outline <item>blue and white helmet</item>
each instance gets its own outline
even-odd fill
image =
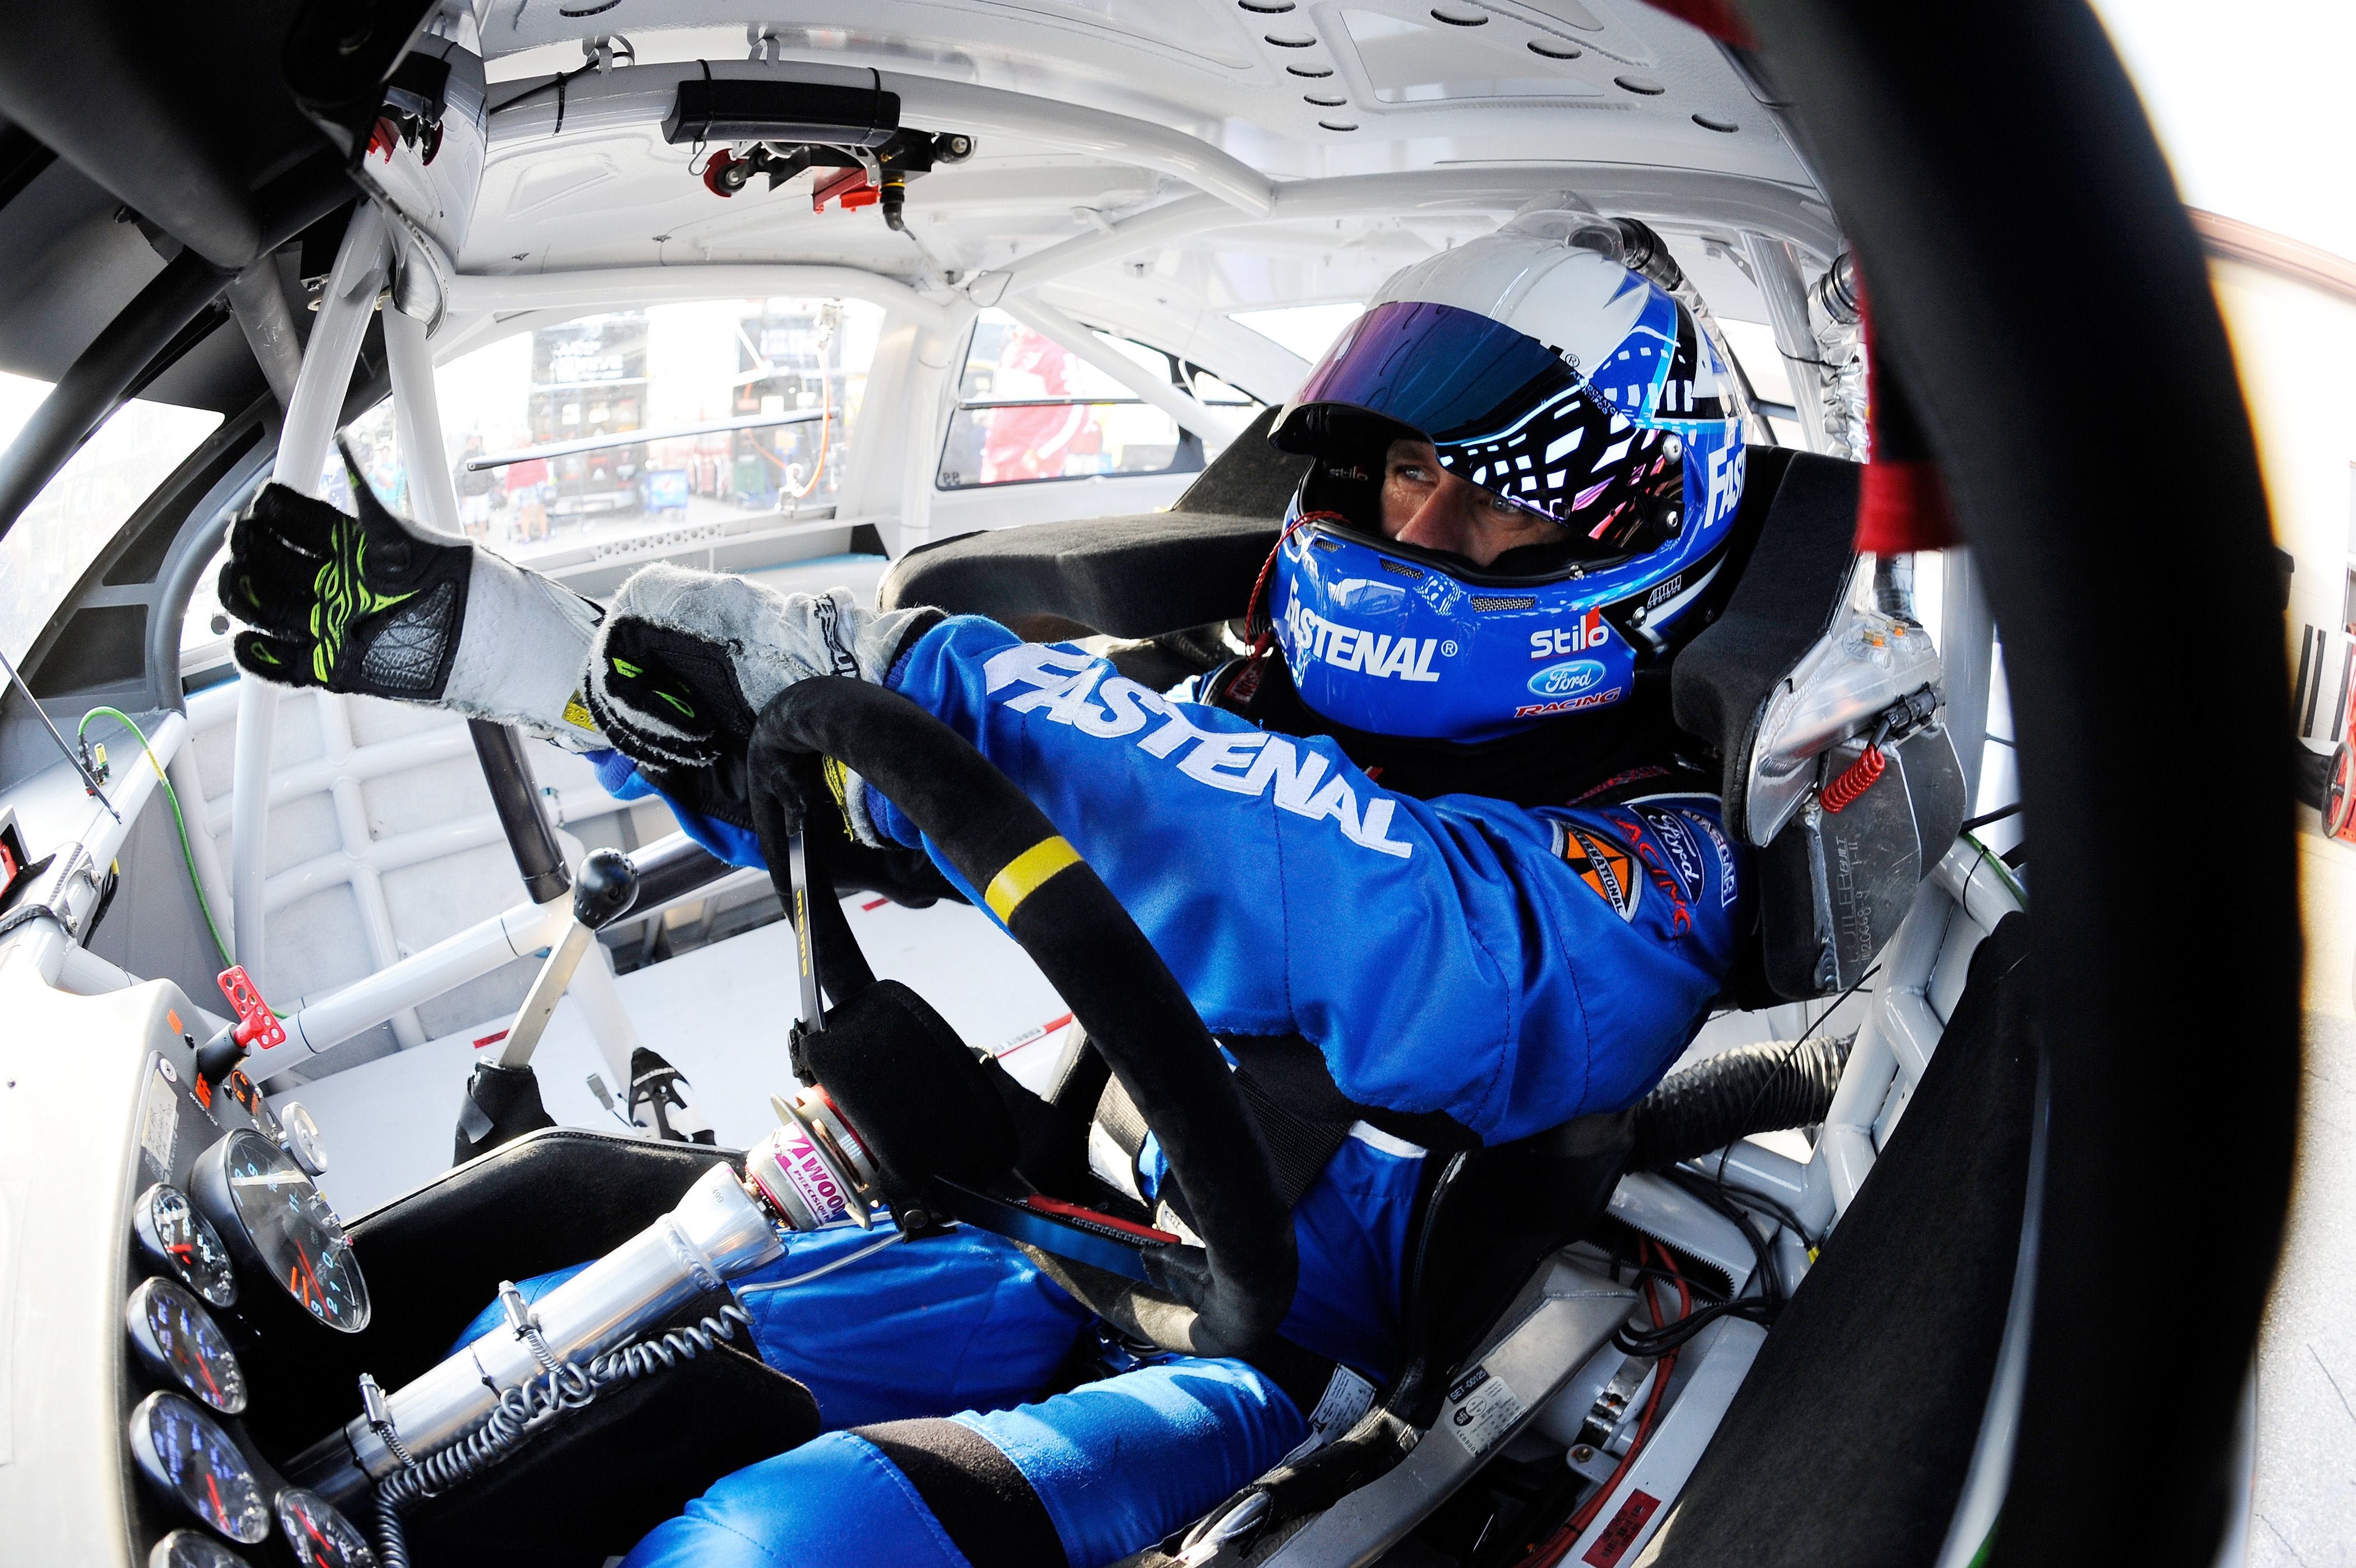
[[[1333,724],[1380,735],[1478,743],[1629,698],[1640,666],[1661,660],[1707,622],[1744,484],[1740,383],[1657,238],[1638,223],[1601,219],[1574,197],[1532,203],[1494,234],[1444,252],[1394,276],[1321,360],[1271,428],[1276,445],[1315,458],[1291,505],[1268,607],[1277,639],[1301,699]],[[1510,550],[1487,567],[1383,537],[1380,494],[1389,442],[1409,435],[1431,441],[1444,469],[1559,526],[1560,541]]]

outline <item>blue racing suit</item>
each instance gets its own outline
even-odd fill
[[[1527,807],[1464,795],[1417,800],[1381,789],[1329,739],[1272,736],[1231,713],[1169,699],[1072,646],[1027,644],[991,621],[955,617],[927,629],[896,660],[888,682],[969,740],[1039,806],[1136,918],[1216,1036],[1299,1036],[1314,1045],[1347,1101],[1407,1115],[1443,1114],[1488,1144],[1634,1102],[1681,1052],[1718,992],[1746,920],[1747,866],[1710,795],[1676,793],[1595,806]],[[858,1242],[859,1232],[796,1237],[787,1258],[747,1283],[762,1356],[811,1386],[830,1434],[728,1478],[638,1546],[628,1565],[966,1562],[904,1476],[851,1426],[950,1412],[1011,1458],[1044,1506],[1073,1568],[1130,1554],[1215,1504],[1301,1441],[1310,1413],[1243,1363],[1178,1359],[1030,1403],[1089,1316],[1010,1244],[972,1231],[887,1250],[806,1286],[776,1289]],[[1286,1337],[1379,1380],[1396,1369],[1403,1255],[1423,1149],[1361,1123],[1294,1208],[1301,1270]],[[681,810],[690,831],[741,865],[759,863],[748,841]],[[905,845],[934,848],[894,807],[870,792],[878,832]],[[979,908],[986,906],[937,852],[931,857]]]

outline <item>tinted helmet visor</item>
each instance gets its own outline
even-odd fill
[[[1480,312],[1404,300],[1379,305],[1363,316],[1312,371],[1278,433],[1280,445],[1318,456],[1303,499],[1343,513],[1363,528],[1379,528],[1382,465],[1391,439],[1414,435],[1431,441],[1442,468],[1563,528],[1565,560],[1598,562],[1651,550],[1677,533],[1685,491],[1680,423],[1718,423],[1728,417],[1717,396],[1696,396],[1697,353],[1691,317],[1657,291],[1625,346],[1591,377],[1569,357]]]

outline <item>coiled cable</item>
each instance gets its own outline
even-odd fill
[[[465,1436],[422,1460],[408,1461],[377,1486],[376,1540],[380,1568],[411,1568],[402,1513],[405,1508],[463,1486],[512,1455],[531,1435],[566,1411],[583,1408],[617,1386],[674,1366],[735,1337],[738,1327],[750,1331],[751,1316],[733,1300],[691,1326],[669,1330],[654,1339],[631,1341],[603,1353],[586,1364],[566,1361],[502,1392],[491,1412]]]

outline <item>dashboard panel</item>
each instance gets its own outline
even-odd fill
[[[368,1287],[340,1222],[283,1141],[292,1139],[251,1085],[233,1079],[213,1089],[197,1080],[197,1042],[211,1026],[176,985],[156,981],[88,997],[50,988],[16,942],[0,944],[0,1515],[10,1521],[0,1560],[197,1568],[300,1562],[373,1564],[365,1536],[320,1499],[288,1486],[245,1430],[260,1399],[250,1368],[265,1344],[276,1357],[367,1324]]]

